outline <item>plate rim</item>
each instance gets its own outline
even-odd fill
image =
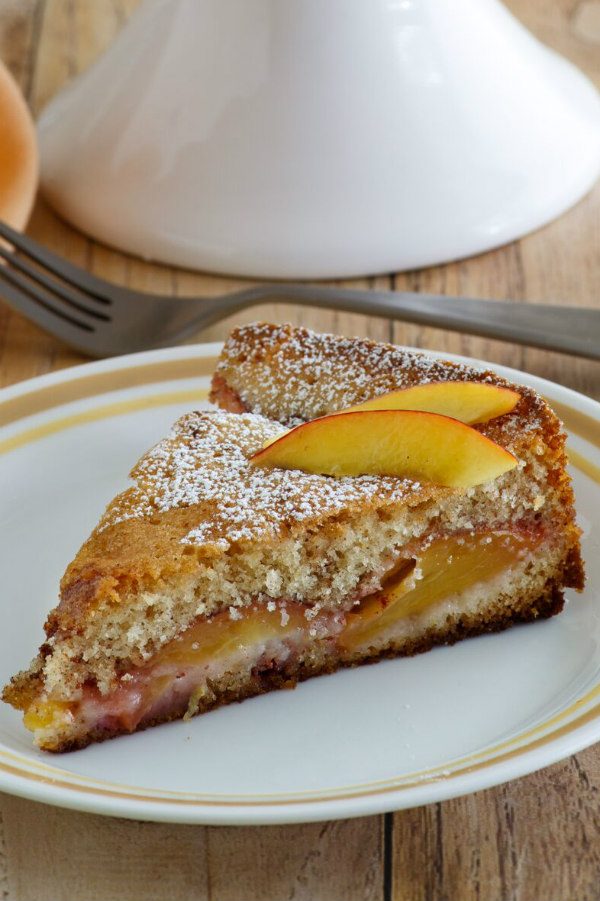
[[[85,786],[84,780],[95,781],[51,766],[68,777],[77,776],[82,779],[82,785],[68,784],[69,792],[51,775],[40,777],[35,771],[37,762],[24,757],[26,768],[20,770],[0,763],[0,790],[42,802],[84,811],[116,816],[171,822],[235,825],[304,822],[352,817],[417,806],[466,794],[516,778],[558,761],[600,739],[600,703],[597,716],[588,716],[597,708],[593,707],[581,715],[589,720],[561,735],[559,730],[541,736],[542,745],[518,747],[518,739],[529,732],[525,730],[513,739],[517,746],[509,756],[485,757],[507,741],[475,754],[448,762],[449,766],[478,756],[484,758],[477,768],[469,766],[445,773],[440,765],[432,769],[437,775],[403,787],[401,783],[416,774],[382,780],[386,790],[376,789],[377,782],[350,787],[365,790],[340,796],[343,786],[323,793],[306,792],[301,799],[278,793],[265,802],[249,795],[247,802],[241,796],[219,795],[221,802],[190,793],[163,793],[169,797],[160,797],[159,791],[137,787],[135,791],[156,792],[154,797],[114,792],[119,786],[98,779],[93,795]],[[160,363],[218,357],[223,342],[210,342],[148,351],[86,363],[29,379],[0,390],[0,411],[6,402],[80,379]],[[529,385],[551,399],[558,392],[555,402],[583,415],[598,426],[598,439],[590,442],[600,447],[600,402],[560,384],[517,369],[461,355],[401,346],[405,349],[429,356],[493,370],[517,383]],[[0,423],[0,428],[30,418],[25,414]],[[42,408],[44,412],[63,408],[69,401],[60,401]],[[107,396],[112,391],[104,389],[84,397]],[[164,384],[164,379],[142,381],[139,385]],[[551,718],[531,731],[541,731]],[[171,377],[173,381],[184,379],[182,375]]]

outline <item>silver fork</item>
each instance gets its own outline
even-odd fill
[[[380,316],[574,354],[598,360],[600,356],[600,310],[500,301],[482,300],[417,293],[344,289],[332,286],[283,283],[262,284],[216,297],[181,298],[138,292],[109,283],[90,274],[0,222],[0,235],[13,249],[0,242],[0,256],[6,263],[0,266],[0,294],[11,306],[66,343],[90,356],[109,356],[177,343],[195,332],[235,313],[265,301],[324,307],[335,310]]]

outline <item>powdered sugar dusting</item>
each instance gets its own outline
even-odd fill
[[[463,380],[477,371],[470,367],[442,362],[389,345],[362,339],[319,334],[304,329],[256,323],[236,329],[226,343],[217,372],[223,372],[248,407],[254,411],[288,423],[316,417],[374,397],[395,388],[434,381]]]
[[[359,510],[367,503],[387,504],[428,495],[428,490],[408,479],[373,476],[335,478],[288,470],[258,468],[250,464],[249,457],[282,430],[281,426],[257,415],[202,411],[186,414],[174,426],[170,435],[142,458],[132,473],[135,486],[117,499],[107,512],[100,528],[105,528],[125,519],[148,518],[184,507],[193,508],[197,523],[182,539],[183,544],[197,545],[212,544],[225,551],[231,544],[288,533],[299,525],[327,519],[343,513]]]
[[[493,372],[458,363],[432,358],[426,355],[362,338],[350,338],[318,333],[288,325],[254,323],[234,330],[225,344],[216,374],[241,400],[245,408],[288,425],[294,425],[365,401],[393,390],[418,384],[453,381],[474,381],[509,386],[508,382]],[[517,446],[523,432],[542,431],[544,421],[548,420],[548,407],[533,390],[511,385],[517,388],[525,400],[512,412],[478,428],[506,447]]]

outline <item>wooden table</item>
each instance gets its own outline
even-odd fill
[[[387,901],[543,901],[600,899],[600,749],[599,745],[532,776],[475,795],[415,810],[357,820],[288,827],[212,828],[141,823],[74,813],[0,795],[0,899],[15,901],[193,901],[205,899],[216,901]],[[387,275],[354,284],[463,294],[533,303],[560,299],[566,304],[600,304],[600,186],[561,219],[519,242],[469,260],[417,272]],[[69,78],[88,65],[112,38],[139,0],[0,0],[0,55],[12,69],[36,113]],[[600,398],[600,366],[591,362],[413,326],[394,325],[380,319],[269,306],[253,311],[251,316],[306,324],[315,328],[467,354],[524,369]],[[142,289],[178,293],[216,293],[241,282],[148,264],[102,247],[70,229],[40,201],[31,222],[30,233],[74,261],[107,278]],[[600,85],[600,0],[509,0],[514,12],[542,39],[582,67]],[[0,303],[0,384],[5,385],[80,362],[81,358]],[[223,338],[231,321],[198,335],[197,340]]]

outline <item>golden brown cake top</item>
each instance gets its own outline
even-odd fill
[[[233,330],[225,343],[215,374],[211,399],[218,403],[226,396],[227,402],[220,405],[233,410],[250,410],[286,424],[294,424],[328,414],[365,401],[390,391],[418,384],[449,381],[478,381],[517,388],[523,399],[510,416],[506,416],[497,424],[490,423],[484,433],[506,446],[523,431],[546,430],[556,419],[545,403],[533,390],[512,385],[492,371],[480,370],[465,364],[442,360],[392,345],[365,339],[315,333],[304,328],[266,323],[253,323]]]
[[[187,413],[175,423],[170,435],[142,457],[130,474],[134,484],[111,502],[99,524],[67,570],[61,584],[60,618],[64,627],[74,624],[88,607],[104,599],[164,582],[174,575],[194,571],[200,561],[213,566],[216,559],[228,554],[241,554],[255,546],[266,548],[311,529],[325,539],[337,529],[340,522],[354,515],[400,505],[412,506],[431,498],[449,495],[453,490],[399,478],[371,476],[335,478],[296,471],[259,469],[249,462],[249,457],[282,430],[280,425],[257,415],[207,411]]]
[[[258,468],[249,462],[250,456],[262,447],[266,441],[281,433],[281,426],[255,414],[233,414],[220,411],[187,413],[177,421],[168,437],[143,456],[131,473],[135,485],[112,502],[98,527],[99,532],[126,519],[152,519],[182,509],[190,511],[195,526],[180,536],[182,543],[205,549],[212,555],[228,549],[232,544],[277,539],[284,529],[288,534],[353,510],[393,503],[415,502],[440,490],[433,486],[426,488],[417,482],[393,477],[367,476],[335,478],[292,470]]]

